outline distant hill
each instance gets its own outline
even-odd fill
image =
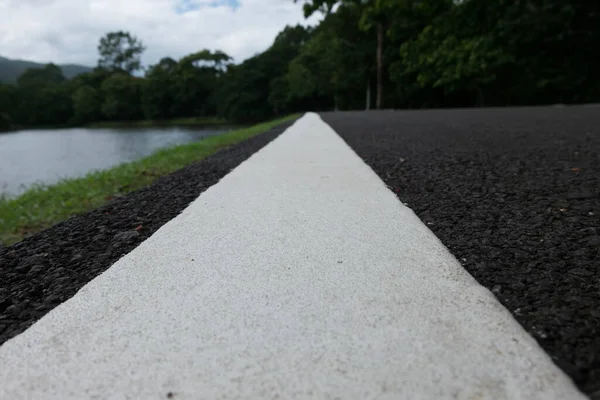
[[[39,68],[44,67],[45,63],[38,63],[29,61],[8,59],[0,56],[0,83],[15,83],[18,77],[28,68]],[[65,77],[69,79],[79,74],[92,71],[93,68],[80,65],[66,64],[64,65],[58,65],[62,70]]]

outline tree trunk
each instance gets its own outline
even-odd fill
[[[380,21],[377,26],[377,91],[376,108],[380,109],[382,105],[383,85],[382,79],[383,71],[383,44],[384,34],[383,25]]]
[[[371,102],[371,90],[370,79],[367,79],[366,94],[366,110],[368,111],[370,110]]]

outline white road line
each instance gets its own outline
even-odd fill
[[[170,392],[174,399],[294,398],[337,399],[581,399],[585,398],[487,290],[478,285],[422,223],[316,114],[307,114],[277,139],[204,193],[181,214],[67,301],[20,335],[0,347],[0,399],[165,399]]]

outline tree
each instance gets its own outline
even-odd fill
[[[11,85],[0,84],[0,131],[7,130],[11,127],[11,122],[15,115],[15,111],[17,108],[17,88]]]
[[[72,114],[72,103],[70,89],[67,85],[46,84],[48,85],[28,85],[18,88],[17,101],[18,106],[15,111],[14,118],[18,124],[31,126],[42,125],[52,125],[65,124],[70,118]]]
[[[18,85],[22,86],[26,85],[49,84],[58,84],[63,82],[66,80],[61,69],[54,64],[48,64],[43,68],[29,68],[18,77],[17,80]]]
[[[335,6],[339,4],[341,0],[294,0],[294,3],[303,2],[303,10],[306,18],[318,11],[327,16],[331,14]]]
[[[184,57],[178,62],[175,68],[173,86],[175,102],[177,106],[176,114],[180,116],[198,116],[215,115],[216,111],[216,101],[214,95],[220,81],[232,59],[226,54],[220,51],[211,52],[210,50],[203,50]]]
[[[183,66],[190,66],[196,68],[206,68],[212,71],[217,71],[221,72],[225,70],[227,66],[232,62],[232,58],[222,51],[211,52],[210,50],[205,49],[195,53],[193,53],[181,59],[179,64]]]
[[[389,10],[392,6],[397,4],[398,0],[342,0],[338,1],[330,0],[305,0],[304,10],[306,18],[317,11],[325,12],[326,18],[333,8],[339,4],[356,7],[360,8],[361,16],[358,22],[360,28],[366,31],[371,31],[375,28],[377,41],[375,58],[377,75],[377,88],[376,107],[381,109],[383,96],[383,75],[384,71],[383,58],[383,50],[385,31],[388,20]]]
[[[89,85],[85,85],[78,88],[73,95],[73,107],[74,113],[73,118],[73,122],[78,123],[94,122],[100,119],[101,115],[100,109],[102,104],[100,95],[96,89]]]
[[[301,49],[298,55],[289,63],[288,72],[286,76],[289,91],[288,98],[289,102],[311,98],[315,100],[320,99],[328,98],[330,102],[330,108],[339,109],[338,98],[340,83],[336,62],[338,46],[337,40],[328,36],[326,31],[321,30],[310,39]]]
[[[98,63],[99,67],[105,68],[111,71],[122,71],[130,74],[141,69],[141,56],[145,49],[144,44],[128,32],[120,31],[115,32],[110,32],[100,39],[98,49],[100,56]]]
[[[385,31],[387,27],[389,19],[388,19],[390,4],[389,0],[364,0],[359,2],[359,5],[363,7],[363,14],[360,20],[360,28],[366,31],[376,30],[377,43],[376,52],[377,89],[376,102],[376,108],[380,109],[382,107],[383,91],[383,80],[384,66],[383,61],[384,41]]]
[[[312,31],[299,25],[293,27],[289,26],[279,33],[272,44],[266,51],[251,58],[238,65],[228,67],[226,74],[219,79],[220,84],[216,92],[217,111],[218,115],[234,122],[253,122],[268,119],[275,115],[276,109],[269,99],[273,81],[287,73],[288,65],[297,55],[301,48],[309,38]]]
[[[24,125],[53,125],[66,123],[72,114],[72,105],[70,87],[64,77],[60,68],[53,64],[49,64],[42,68],[32,68],[25,71],[17,80],[18,84],[15,96],[15,104],[10,119]]]
[[[77,76],[72,79],[73,85],[77,88],[83,86],[89,86],[99,91],[100,91],[103,82],[111,76],[114,73],[102,67],[97,67],[92,71],[87,73],[81,74]]]
[[[595,73],[600,67],[600,58],[589,57],[589,49],[600,48],[600,3],[583,0],[297,0],[303,3],[305,15],[322,13],[321,21],[314,27],[286,26],[266,50],[237,65],[222,51],[202,50],[176,60],[164,58],[146,71],[144,78],[131,76],[140,68],[140,57],[145,48],[138,39],[123,31],[107,33],[100,41],[99,68],[66,81],[59,67],[52,64],[26,71],[15,86],[0,85],[0,110],[4,127],[9,119],[12,126],[46,124],[81,123],[97,119],[131,120],[145,117],[151,119],[217,115],[233,122],[257,122],[285,113],[312,110],[370,108],[371,89],[376,89],[376,107],[421,107],[594,102],[600,100],[600,90]]]
[[[0,112],[0,132],[5,131],[7,131],[11,129],[11,125],[10,118],[8,114],[3,112]]]
[[[102,84],[103,103],[101,107],[101,110],[104,117],[111,120],[125,121],[139,119],[142,115],[140,101],[139,79],[123,73],[116,73],[104,81]]]
[[[142,109],[147,119],[167,119],[176,116],[178,108],[175,89],[177,62],[171,58],[167,58],[160,59],[159,63],[149,68],[146,74],[146,78],[142,84],[142,91],[141,95]]]

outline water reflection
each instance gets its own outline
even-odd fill
[[[27,187],[36,182],[48,184],[54,183],[62,178],[81,176],[93,170],[106,168],[134,160],[153,153],[157,149],[191,142],[210,136],[221,134],[229,129],[206,129],[175,127],[170,128],[126,129],[94,129],[32,130],[0,134],[0,193],[15,195],[22,193]]]

